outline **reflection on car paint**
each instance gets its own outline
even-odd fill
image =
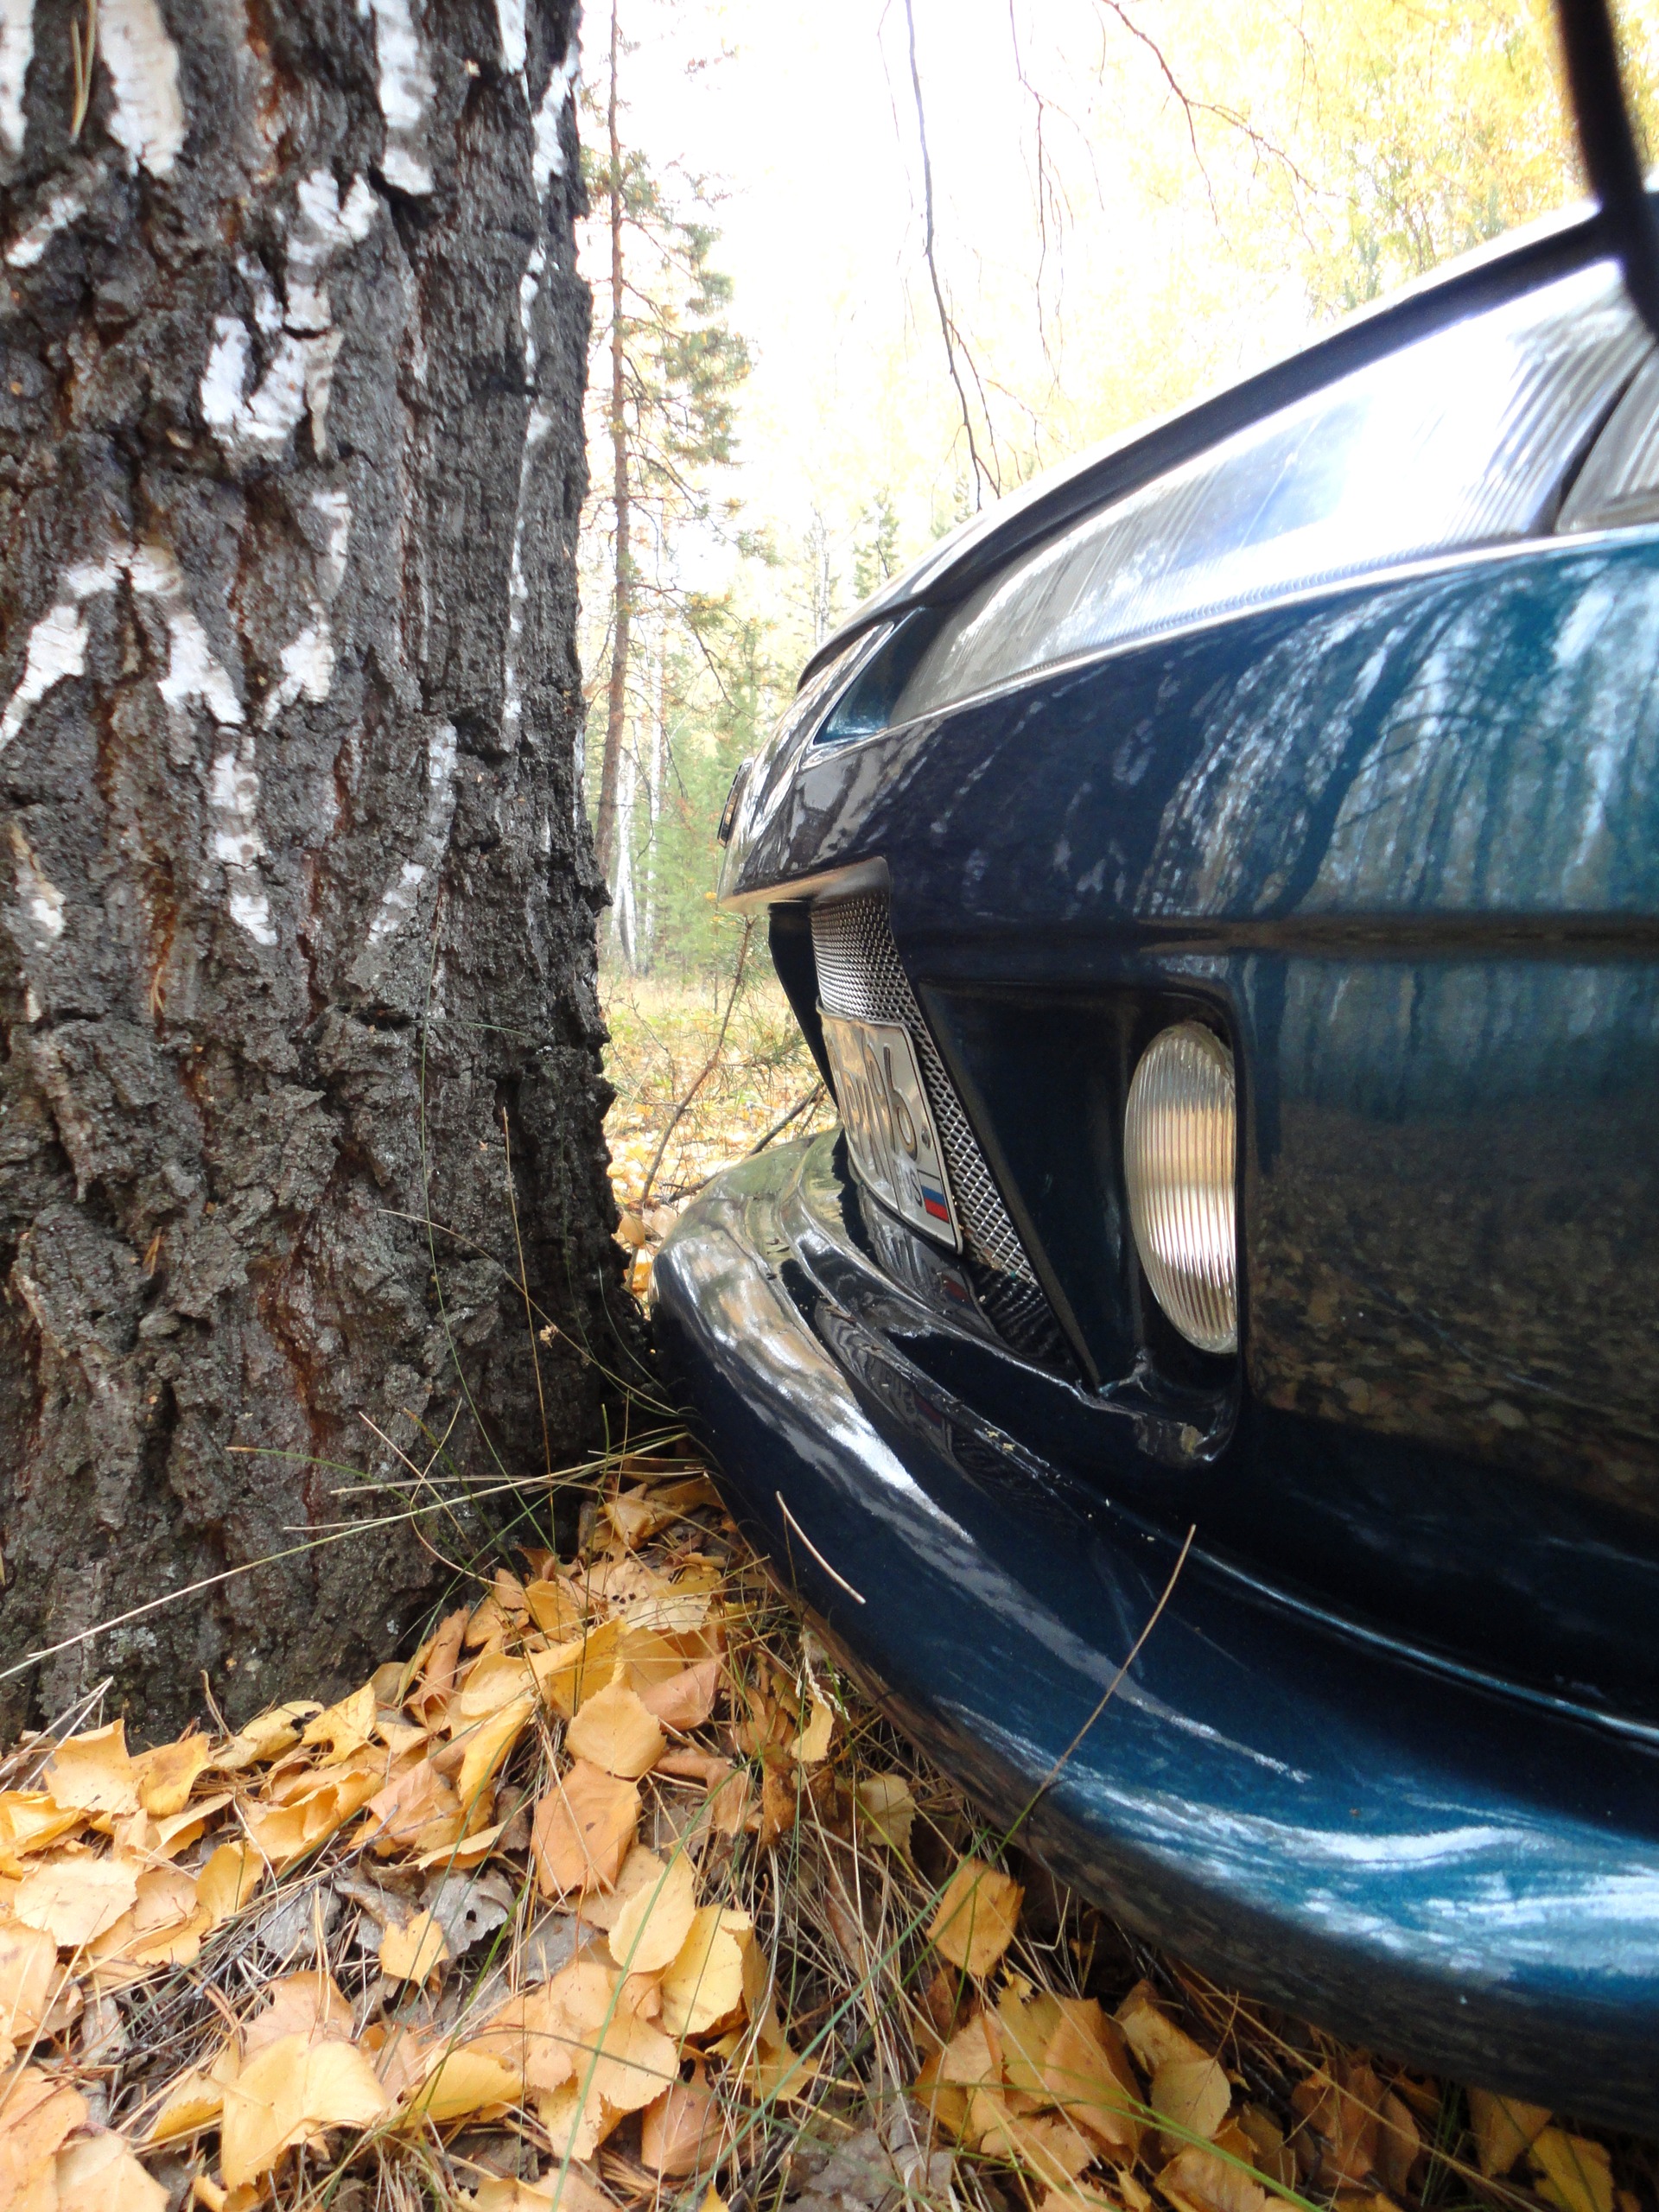
[[[1570,2082],[1582,2109],[1652,2120],[1651,2034],[1659,2018],[1659,1771],[1570,1723],[1348,1640],[1211,1567],[1196,1548],[1123,1687],[1085,1730],[1103,1689],[1166,1587],[1179,1545],[1085,1488],[1042,1493],[1071,1533],[1030,1513],[1015,1460],[1005,1491],[966,1476],[918,1404],[938,1395],[858,1323],[842,1300],[827,1301],[801,1254],[825,1245],[855,1270],[830,1139],[764,1154],[693,1205],[658,1262],[655,1293],[660,1338],[677,1372],[693,1370],[734,1505],[835,1638],[851,1637],[893,1710],[1007,1821],[1027,1811],[1026,1829],[1057,1870],[1199,1964],[1219,1960],[1268,1999],[1319,1988],[1321,2017],[1479,2076],[1500,2037],[1511,2084]],[[862,1603],[791,1537],[779,1492],[816,1548]],[[760,1258],[759,1245],[794,1254],[783,1274]],[[1039,1788],[1078,1730],[1083,1737],[1048,1789]]]

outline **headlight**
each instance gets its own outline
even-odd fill
[[[1131,1082],[1125,1118],[1125,1171],[1132,1229],[1144,1271],[1160,1307],[1184,1337],[1206,1353],[1235,1351],[1237,1341],[1235,1200],[1236,1090],[1232,1053],[1210,1030],[1193,1021],[1165,1029],[1144,1052]]]

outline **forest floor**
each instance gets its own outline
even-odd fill
[[[1343,2044],[1131,1939],[1001,1834],[868,1706],[772,1590],[666,1408],[639,1396],[627,1446],[567,1478],[584,1491],[574,1554],[525,1525],[509,1558],[478,1561],[428,1642],[326,1710],[302,1698],[238,1732],[200,1732],[140,1753],[87,1707],[0,1760],[0,2212],[250,2212],[256,2207],[542,2212],[1650,2212],[1659,2196],[1655,2150]],[[815,1084],[774,987],[757,981],[731,1012],[709,991],[630,983],[610,993],[616,1185],[640,1282],[668,1217],[717,1164],[753,1150]],[[714,1062],[694,1101],[677,1117],[647,1197],[645,1176],[695,1077]]]

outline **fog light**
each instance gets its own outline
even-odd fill
[[[1195,1022],[1183,1022],[1160,1033],[1141,1058],[1131,1083],[1125,1117],[1125,1170],[1132,1229],[1145,1274],[1160,1306],[1183,1336],[1205,1352],[1230,1353],[1236,1348],[1235,1186],[1236,1088],[1231,1052],[1210,1030]]]

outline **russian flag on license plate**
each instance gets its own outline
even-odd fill
[[[950,1210],[943,1192],[923,1182],[919,1185],[924,1208],[930,1217],[948,1224],[950,1221]]]

